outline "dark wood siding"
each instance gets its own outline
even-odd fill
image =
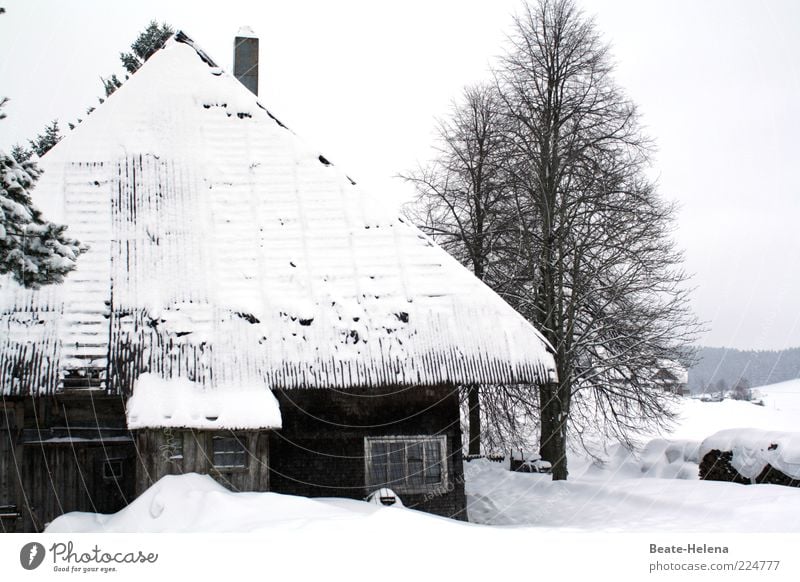
[[[133,442],[123,444],[96,441],[88,443],[29,443],[24,446],[23,481],[28,503],[23,516],[26,531],[41,531],[47,523],[66,512],[81,511],[100,513],[115,513],[133,500],[133,476],[135,469]],[[117,477],[104,470],[104,465],[109,462],[121,465],[121,474]]]
[[[399,494],[405,506],[441,515],[465,519],[465,505],[460,424],[457,389],[447,386],[400,389],[335,391],[331,390],[297,390],[275,391],[279,401],[283,420],[283,429],[274,432],[270,439],[272,491],[314,497],[344,497],[363,499],[369,492],[366,482],[364,438],[370,436],[412,436],[441,434],[447,437],[448,482],[444,488],[420,494]]]
[[[269,439],[267,431],[222,431],[163,429],[138,430],[136,437],[137,449],[140,456],[140,463],[137,469],[136,488],[137,496],[165,475],[176,475],[192,472],[210,475],[219,482],[232,491],[269,491]],[[236,436],[245,447],[246,468],[231,468],[215,469],[213,465],[213,455],[212,440],[213,436]]]
[[[18,479],[17,460],[18,434],[17,408],[13,402],[7,401],[0,405],[0,532],[17,532],[21,526],[21,515],[20,508],[17,502],[17,483]]]
[[[5,411],[13,409],[14,426],[10,426],[11,413],[2,414],[7,427],[0,432],[0,462],[4,478],[0,492],[0,498],[11,500],[21,515],[15,526],[18,531],[40,531],[51,521],[63,513],[73,511],[116,512],[132,500],[134,491],[135,455],[132,438],[125,428],[124,403],[120,398],[107,396],[101,392],[84,392],[76,394],[65,394],[58,397],[30,399],[5,399]],[[105,464],[114,463],[114,471],[109,471]]]
[[[336,496],[362,499],[370,492],[365,475],[365,437],[445,435],[448,479],[444,487],[423,493],[399,494],[406,506],[446,516],[465,518],[465,506],[460,425],[457,389],[445,386],[404,389],[369,389],[345,391],[302,389],[276,392],[282,412],[284,429],[277,431],[216,431],[157,429],[129,432],[125,427],[124,398],[96,391],[41,398],[5,398],[0,417],[0,505],[15,506],[21,519],[3,519],[3,531],[41,531],[48,522],[65,512],[80,511],[107,513],[117,512],[163,475],[193,472],[209,474],[232,491],[272,491],[313,497]],[[224,434],[237,435],[245,444],[248,467],[214,470],[212,437]]]

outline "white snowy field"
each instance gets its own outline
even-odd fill
[[[755,389],[755,400],[763,400],[763,406],[741,401],[704,402],[684,397],[679,403],[680,423],[668,434],[656,435],[639,451],[632,453],[619,445],[610,445],[605,463],[599,464],[575,453],[569,458],[569,481],[552,482],[547,475],[511,473],[496,463],[482,462],[466,464],[466,484],[471,521],[482,524],[529,526],[577,531],[628,531],[767,532],[800,532],[800,489],[773,485],[749,485],[699,480],[699,450],[703,440],[722,430],[737,429],[734,434],[751,435],[752,429],[790,433],[800,428],[800,379]]]
[[[790,432],[800,425],[800,379],[757,389],[764,406],[738,401],[708,402],[682,398],[680,423],[671,434],[655,438],[641,451],[632,454],[618,445],[609,446],[608,460],[600,465],[576,454],[570,458],[570,480],[555,483],[546,475],[511,473],[498,463],[475,461],[466,464],[466,487],[470,520],[475,524],[514,526],[545,532],[767,532],[800,533],[800,489],[773,485],[742,485],[698,480],[697,450],[702,440],[723,429],[758,429]],[[126,508],[114,515],[71,513],[54,520],[46,532],[273,532],[302,529],[311,535],[332,531],[359,539],[411,530],[424,539],[442,534],[466,542],[474,536],[493,535],[484,527],[461,523],[405,509],[387,508],[354,500],[334,499],[311,499],[268,493],[231,493],[208,477],[195,474],[164,478]]]

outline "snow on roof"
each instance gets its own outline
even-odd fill
[[[253,30],[250,26],[241,26],[237,33],[235,37],[248,38],[257,38],[257,36]]]
[[[675,377],[675,381],[682,384],[688,384],[688,369],[677,361],[671,360],[663,359],[658,362],[659,367],[663,370],[669,373]]]
[[[7,279],[0,288],[0,354],[0,391],[6,393],[49,392],[85,381],[108,391],[127,393],[141,372],[188,378],[205,386],[331,387],[465,383],[535,383],[556,379],[551,347],[532,325],[413,225],[398,217],[382,198],[366,194],[326,158],[289,131],[249,91],[179,32],[112,96],[43,158],[44,174],[34,192],[35,202],[49,219],[69,224],[71,235],[92,246],[63,285],[36,291],[23,290]]]
[[[272,392],[261,386],[220,386],[210,389],[184,378],[164,379],[154,374],[144,373],[139,376],[135,382],[132,396],[127,400],[126,411],[128,428],[133,429],[167,427],[205,429],[225,428],[230,429],[250,429],[281,428],[281,417],[278,403]]]

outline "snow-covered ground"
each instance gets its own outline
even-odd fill
[[[704,402],[684,397],[679,404],[679,424],[667,435],[654,435],[640,451],[631,452],[619,445],[611,445],[604,463],[594,462],[578,454],[571,455],[568,463],[570,474],[567,482],[552,482],[547,475],[509,473],[500,464],[481,461],[466,464],[466,482],[470,518],[473,522],[494,525],[518,525],[575,530],[631,531],[800,532],[800,489],[771,485],[744,485],[699,480],[699,453],[703,441],[722,431],[738,430],[721,434],[716,438],[730,441],[731,433],[749,437],[761,431],[784,434],[800,430],[800,379],[759,388],[755,392],[756,400],[763,400],[763,406],[741,401]]]
[[[632,453],[615,444],[609,447],[607,459],[601,465],[575,453],[571,456],[569,481],[553,482],[547,475],[512,473],[499,464],[481,460],[466,464],[466,484],[470,518],[474,523],[498,526],[518,526],[544,532],[588,531],[800,532],[800,488],[701,481],[697,477],[700,442],[718,431],[734,428],[793,432],[800,424],[800,379],[758,389],[765,406],[733,401],[709,402],[687,399],[681,401],[681,422],[670,435],[657,435],[640,451]],[[306,529],[310,532],[338,532],[337,535],[370,536],[410,530],[423,537],[446,535],[467,541],[472,536],[494,535],[485,528],[406,510],[341,499],[311,499],[268,493],[231,493],[206,476],[192,475],[164,478],[122,511],[112,516],[74,513],[57,518],[47,532],[174,532],[269,531]]]

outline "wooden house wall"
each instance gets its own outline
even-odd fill
[[[203,474],[208,474],[227,488],[233,491],[269,491],[269,439],[266,431],[225,431],[191,430],[163,428],[136,431],[136,446],[139,458],[136,475],[136,494],[140,494],[162,477],[168,475],[176,475],[193,472]],[[232,435],[238,437],[246,447],[247,467],[242,469],[233,468],[217,469],[213,466],[213,456],[212,439],[215,435],[223,436]]]
[[[113,513],[127,505],[134,498],[133,479],[135,471],[135,453],[132,439],[125,428],[124,405],[120,398],[85,393],[81,395],[32,399],[5,399],[3,416],[6,427],[0,432],[0,468],[4,476],[0,493],[0,505],[14,505],[21,517],[14,522],[3,520],[6,530],[25,531],[40,531],[57,516],[70,511]],[[110,460],[122,471],[118,477],[103,468]]]
[[[21,516],[17,502],[18,480],[17,476],[18,472],[16,459],[20,456],[18,432],[17,427],[22,423],[18,422],[16,405],[4,398],[0,405],[0,532],[12,532],[19,531],[21,526]]]
[[[193,472],[208,474],[233,491],[268,491],[309,496],[337,496],[363,499],[369,492],[365,476],[364,439],[370,436],[401,436],[442,435],[446,436],[448,481],[445,489],[431,494],[399,494],[406,506],[445,516],[465,518],[465,507],[458,391],[448,386],[401,389],[336,391],[305,389],[276,391],[282,412],[284,429],[276,431],[232,431],[247,442],[248,468],[214,471],[212,437],[229,431],[154,429],[129,432],[125,425],[123,397],[92,393],[21,399],[5,398],[0,416],[0,505],[15,505],[22,518],[2,520],[3,531],[41,531],[49,521],[68,511],[112,513],[122,508],[163,475]],[[118,479],[103,475],[103,466],[109,459],[121,463],[122,476]],[[179,438],[181,458],[175,458],[175,440]]]
[[[366,485],[364,438],[371,436],[398,436],[445,435],[447,439],[447,467],[449,479],[444,491],[413,495],[398,493],[406,506],[440,515],[466,519],[458,390],[448,386],[401,389],[371,389],[342,391],[306,389],[275,391],[282,412],[283,428],[270,434],[271,476],[271,490],[280,493],[317,497],[344,497],[362,499],[371,492]]]
[[[22,472],[23,484],[27,503],[23,510],[24,531],[42,531],[48,522],[67,512],[78,511],[109,514],[120,510],[134,499],[132,477],[135,467],[132,443],[122,445],[98,442],[87,444],[65,444],[26,445]],[[107,460],[118,461],[122,463],[122,474],[120,479],[104,477],[103,467]]]

